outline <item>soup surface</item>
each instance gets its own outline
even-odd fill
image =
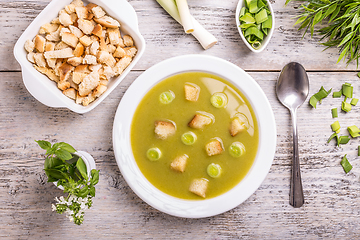
[[[138,166],[145,177],[157,188],[165,193],[178,198],[200,200],[204,198],[189,191],[189,186],[194,179],[208,179],[205,199],[215,197],[231,189],[243,179],[253,164],[257,151],[259,139],[257,122],[253,111],[247,99],[229,82],[215,75],[199,72],[187,72],[172,76],[155,85],[144,97],[137,108],[132,121],[131,132],[131,144],[133,153]],[[155,124],[158,120],[172,122],[177,126],[174,134],[165,139],[160,139],[155,133]],[[211,124],[201,129],[195,129],[188,126],[195,114],[204,112],[212,114],[214,118]],[[229,130],[232,119],[240,114],[248,120],[247,129],[232,137]],[[219,155],[208,156],[205,147],[214,138],[222,140],[223,151]],[[188,84],[196,84],[200,89],[198,100],[194,102],[186,100],[184,86]],[[175,171],[170,167],[171,163],[175,158],[184,154],[188,156],[184,172]],[[215,108],[210,100],[213,93],[222,93],[226,95],[227,103],[225,107]],[[233,157],[230,153],[229,148],[233,142],[241,142],[245,148],[245,153],[239,157]],[[213,179],[207,172],[207,166],[212,163],[220,165],[221,173],[219,177]],[[198,139],[191,145],[184,144],[180,136],[189,131],[194,132]],[[147,151],[151,148],[158,148],[161,152],[161,157],[155,161],[151,161],[147,156]],[[160,101],[160,95],[171,90],[176,97],[170,103],[165,104]]]

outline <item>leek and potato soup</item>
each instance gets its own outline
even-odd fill
[[[223,194],[239,183],[245,176],[253,164],[257,151],[259,139],[258,127],[254,112],[247,99],[229,82],[217,76],[201,72],[187,72],[172,76],[160,82],[151,89],[144,97],[137,108],[132,121],[131,130],[131,146],[137,164],[143,174],[151,184],[165,193],[181,199],[209,199]]]

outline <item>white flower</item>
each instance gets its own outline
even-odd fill
[[[82,202],[80,206],[81,210],[85,210],[86,208],[86,206],[84,202]]]
[[[78,203],[81,204],[83,200],[82,197],[79,197],[77,200]]]
[[[63,196],[59,196],[61,197],[59,198],[62,204],[66,203],[65,202],[65,200]]]
[[[64,212],[68,215],[66,216],[70,216],[74,214],[75,213],[71,210],[68,209]]]
[[[56,211],[57,209],[55,205],[53,203],[52,205],[52,211]]]
[[[70,222],[73,222],[74,221],[74,217],[70,216],[69,217]]]
[[[57,202],[58,203],[60,203],[60,201],[56,196],[55,199]]]
[[[74,196],[72,195],[70,195],[68,201],[68,203],[72,203],[74,199]],[[70,205],[72,204],[67,204]]]

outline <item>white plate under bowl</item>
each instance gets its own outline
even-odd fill
[[[275,17],[274,12],[272,8],[271,4],[269,0],[264,0],[267,2],[269,9],[271,13],[272,19],[272,28],[271,28],[269,33],[268,34],[264,39],[260,48],[256,49],[253,48],[248,42],[245,38],[243,34],[242,29],[238,26],[240,26],[240,22],[239,17],[240,11],[245,5],[245,1],[247,0],[239,0],[236,10],[236,11],[235,15],[237,28],[242,39],[246,46],[252,51],[256,53],[259,53],[265,49],[268,44],[269,43],[274,31],[275,27]]]
[[[270,105],[263,91],[253,78],[240,68],[229,62],[219,58],[201,55],[183,55],[185,56],[175,57],[156,64],[147,70],[135,80],[124,95],[119,105],[115,116],[113,128],[113,146],[116,159],[119,168],[124,178],[135,193],[143,200],[153,207],[170,215],[187,218],[198,218],[207,217],[219,214],[229,210],[239,205],[255,192],[267,175],[271,166],[275,152],[276,142],[276,128],[274,116]],[[259,129],[259,142],[258,151],[254,163],[245,178],[231,190],[217,197],[203,200],[186,200],[173,197],[162,192],[152,185],[142,174],[135,161],[132,151],[130,137],[130,129],[134,113],[138,105],[146,93],[155,85],[161,81],[173,75],[190,71],[207,72],[221,77],[227,80],[240,90],[246,97],[249,101],[255,113]]]
[[[136,13],[132,6],[125,0],[91,0],[90,2],[94,3],[100,6],[106,11],[108,15],[118,20],[121,25],[120,29],[123,34],[129,34],[133,39],[138,51],[132,62],[124,71],[121,75],[113,79],[109,82],[107,91],[94,101],[87,106],[83,106],[75,103],[75,101],[65,96],[57,87],[56,83],[52,81],[46,76],[37,71],[27,59],[27,53],[24,47],[26,40],[34,38],[43,24],[49,23],[58,16],[59,11],[72,2],[72,0],[52,0],[32,22],[23,33],[18,40],[14,48],[14,56],[21,66],[23,81],[27,89],[33,97],[45,105],[51,107],[64,107],[78,113],[85,113],[92,110],[104,100],[120,83],[135,65],[143,54],[145,49],[145,41],[138,28],[138,21]],[[83,1],[86,4],[90,1]]]

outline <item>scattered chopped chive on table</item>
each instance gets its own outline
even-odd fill
[[[356,106],[359,100],[360,99],[354,98],[353,98],[350,103],[351,105]]]
[[[325,98],[329,95],[332,90],[331,88],[329,91],[327,91],[325,90],[323,86],[322,86],[319,91],[320,92],[316,93],[312,96],[311,97],[309,101],[309,104],[315,108],[316,108],[316,106],[317,102],[318,102]]]
[[[353,138],[360,136],[360,129],[355,125],[351,126],[350,125],[347,129],[350,134]]]
[[[350,172],[351,168],[352,170],[352,165],[351,165],[346,157],[347,154],[345,154],[345,155],[342,159],[340,163],[341,164],[343,168],[346,173]]]
[[[338,113],[337,108],[332,108],[334,109],[331,109],[332,114],[332,118],[337,118],[338,117]]]

